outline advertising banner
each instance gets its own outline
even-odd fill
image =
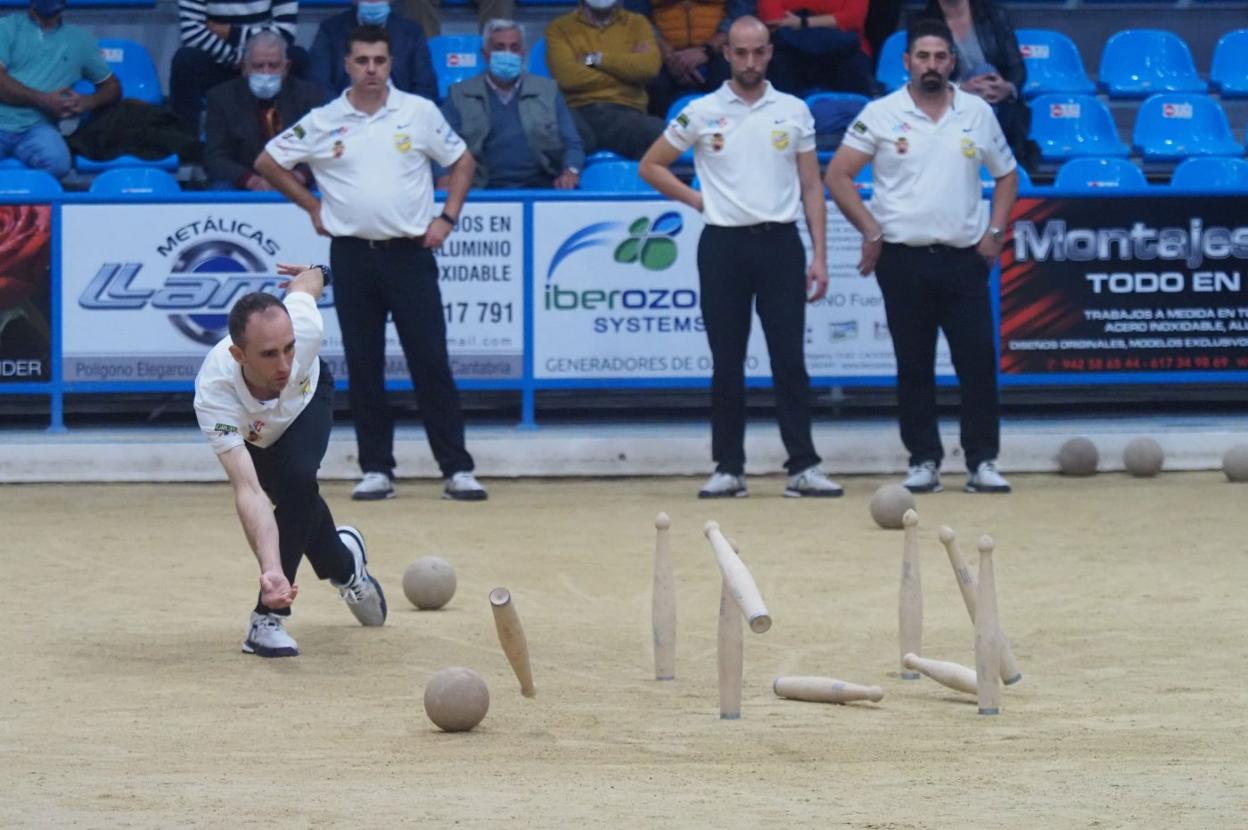
[[[533,238],[534,375],[539,379],[706,378],[712,366],[700,310],[696,252],[703,221],[698,213],[680,204],[659,200],[615,203],[535,203]],[[861,278],[856,271],[861,242],[859,233],[829,204],[828,250],[830,285],[826,298],[807,307],[807,370],[815,377],[893,377],[896,368],[881,296],[875,280]],[[760,325],[755,315],[747,355],[747,376],[769,377],[767,352]],[[947,350],[942,340],[937,364],[940,374],[951,374]]]
[[[1012,236],[1003,258],[1001,285],[1001,368],[1004,375],[1039,375],[1050,373],[1218,372],[1248,369],[1248,300],[1242,278],[1248,271],[1248,204],[1240,197],[1165,198],[1128,197],[1112,199],[1020,199],[1015,208]]]
[[[50,380],[51,332],[50,272],[51,254],[51,208],[47,205],[0,205],[0,384],[8,382],[44,382]]]
[[[278,291],[274,264],[329,262],[329,239],[315,235],[305,213],[292,205],[251,203],[223,204],[184,203],[133,205],[66,205],[63,209],[63,368],[66,381],[122,381],[127,382],[192,381],[208,349],[227,334],[227,313],[239,296],[252,290]],[[523,329],[523,212],[520,204],[483,203],[466,205],[460,225],[437,258],[452,366],[458,378],[517,379],[522,373]],[[320,302],[326,320],[323,355],[337,378],[347,377],[331,286]],[[392,324],[387,330],[387,379],[406,379],[406,365]]]

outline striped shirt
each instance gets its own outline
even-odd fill
[[[273,30],[282,35],[290,45],[294,43],[297,26],[298,0],[239,0],[233,3],[220,0],[178,0],[181,40],[183,45],[199,49],[209,54],[221,65],[233,67],[240,63],[244,46],[249,37],[263,30]],[[224,24],[230,27],[229,38],[221,39],[207,27],[208,22]]]

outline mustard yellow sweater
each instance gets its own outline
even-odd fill
[[[585,11],[579,8],[554,20],[546,31],[548,67],[570,107],[613,102],[645,112],[647,105],[646,85],[660,70],[661,58],[650,22],[643,16],[617,8],[605,27],[600,28],[588,20]],[[584,66],[584,55],[596,52],[602,53],[602,63],[596,67]]]

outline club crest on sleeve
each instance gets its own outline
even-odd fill
[[[852,124],[851,129],[856,132],[860,134],[865,134],[868,129],[865,123],[861,120],[857,120]]]
[[[214,426],[213,431],[219,433],[223,436],[239,433],[238,427],[230,424],[218,423]]]
[[[306,134],[304,129],[301,125],[297,124],[293,126],[291,132],[296,138],[301,139],[305,138]]]
[[[681,128],[688,127],[690,120],[686,112],[683,111],[675,117],[675,121]]]

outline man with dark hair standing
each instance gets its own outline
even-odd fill
[[[717,91],[694,101],[671,122],[640,162],[640,175],[663,194],[701,211],[707,224],[697,246],[701,307],[712,358],[712,453],[717,468],[699,493],[700,498],[744,497],[746,407],[744,373],[752,311],[756,305],[768,346],[781,436],[788,455],[785,497],[839,497],[844,491],[821,471],[812,438],[809,378],[804,363],[805,303],[820,300],[827,291],[826,252],[826,210],[816,157],[813,115],[799,98],[776,91],[765,78],[772,51],[767,27],[753,16],[743,16],[730,26],[725,52],[733,77]],[[691,146],[702,190],[697,192],[677,178],[669,168]],[[812,257],[808,266],[795,220],[804,212],[812,243]]]
[[[306,555],[320,579],[329,579],[363,626],[382,626],[388,613],[379,583],[368,573],[365,545],[359,531],[347,525],[337,527],[318,489],[317,472],[327,447],[332,421],[333,378],[319,355],[324,324],[316,303],[331,276],[326,266],[278,266],[279,273],[291,277],[284,302],[264,293],[249,293],[239,299],[229,314],[229,334],[210,351],[197,375],[194,407],[201,430],[206,434],[233,487],[237,511],[250,546],[260,565],[260,595],[251,617],[242,651],[264,657],[296,656],[299,648],[282,624],[298,591],[294,579],[301,560]]]
[[[349,393],[363,478],[351,495],[358,500],[392,499],[394,421],[384,385],[386,319],[392,316],[404,352],[431,449],[445,479],[444,499],[483,501],[488,495],[472,473],[474,462],[465,447],[463,414],[449,362],[437,264],[433,253],[456,226],[475,168],[474,159],[432,101],[397,90],[390,83],[390,53],[386,30],[363,26],[348,36],[345,66],[352,85],[334,101],[309,113],[288,131],[272,140],[256,161],[256,168],[273,186],[306,211],[317,232],[332,237],[330,263],[338,277],[335,299],[349,376]],[[443,211],[435,215],[431,160],[449,169],[447,197]],[[322,193],[319,200],[289,171],[301,162],[310,165]]]
[[[1008,218],[1017,193],[1016,162],[989,103],[948,83],[955,66],[953,36],[943,21],[927,18],[911,25],[904,61],[910,78],[908,85],[867,105],[845,134],[842,145],[827,170],[826,185],[842,213],[863,234],[860,274],[875,274],[880,285],[897,362],[897,388],[901,438],[910,455],[906,488],[918,493],[942,490],[939,472],[944,453],[937,421],[935,362],[938,331],[945,333],[961,389],[961,442],[969,475],[965,488],[969,492],[1007,493],[1011,485],[997,470],[1000,426],[994,324],[988,283],[992,265],[1001,252]],[[868,162],[873,162],[873,199],[868,210],[852,181]],[[990,210],[981,197],[980,166],[985,166],[996,181]]]

